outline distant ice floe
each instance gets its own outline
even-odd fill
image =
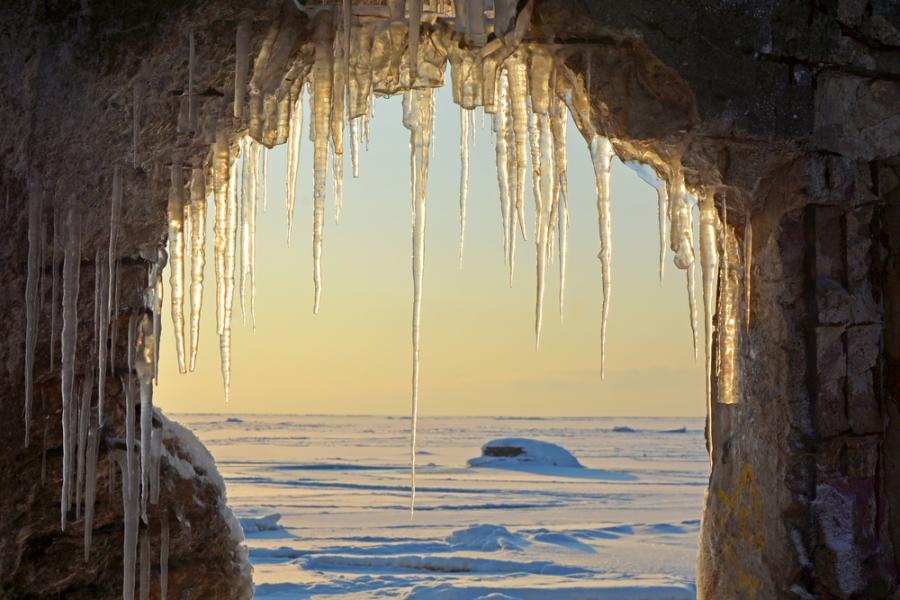
[[[282,516],[279,512],[259,517],[245,517],[240,519],[241,526],[244,530],[245,534],[250,534],[254,532],[271,531],[275,531],[282,528],[279,522]]]

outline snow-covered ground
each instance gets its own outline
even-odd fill
[[[409,519],[408,419],[387,417],[269,416],[175,415],[176,419],[192,429],[210,448],[227,483],[230,504],[243,523],[257,587],[256,599],[408,597],[418,599],[610,599],[621,600],[694,598],[695,551],[708,465],[702,437],[703,420],[694,418],[424,418],[420,420],[416,515]],[[482,446],[501,437],[555,443],[575,456],[576,465],[516,464],[515,457],[467,462],[482,455]],[[548,452],[555,461],[562,455],[552,448],[533,443],[522,456]]]

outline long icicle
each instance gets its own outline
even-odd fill
[[[60,274],[60,265],[62,261],[62,250],[64,242],[62,235],[62,211],[56,206],[53,211],[53,233],[51,255],[52,264],[51,269],[51,301],[50,362],[51,369],[56,368],[56,352],[58,331],[57,326],[59,308]]]
[[[220,348],[221,370],[223,378],[225,401],[228,402],[230,396],[231,354],[231,333],[235,279],[238,209],[237,178],[237,156],[229,158],[227,191],[226,198],[226,214],[224,254],[224,283],[225,287],[223,297],[223,330],[220,336]]]
[[[200,321],[203,298],[203,283],[205,266],[206,224],[207,202],[204,169],[199,167],[193,167],[190,186],[191,208],[191,247],[192,265],[190,290],[191,296],[191,341],[189,367],[194,372],[199,345]]]
[[[497,108],[492,118],[493,131],[495,135],[495,151],[503,235],[503,251],[504,261],[508,266],[509,256],[510,232],[510,220],[509,216],[511,205],[510,196],[509,165],[507,141],[509,125],[507,118],[509,110],[508,87],[508,79],[504,70],[498,75],[497,96]]]
[[[515,170],[516,174],[515,191],[515,218],[518,222],[523,239],[527,240],[524,213],[525,175],[527,169],[528,157],[527,145],[528,141],[527,77],[527,67],[521,54],[522,50],[517,50],[507,61],[507,71],[509,79],[509,93],[512,121],[512,126],[515,142]]]
[[[34,382],[34,359],[38,333],[37,321],[40,307],[38,299],[38,282],[43,265],[40,265],[43,193],[38,184],[32,182],[29,192],[28,231],[28,257],[25,301],[26,319],[25,386],[25,447],[29,445],[31,424]]]
[[[459,207],[460,230],[459,239],[459,267],[462,268],[465,236],[469,170],[469,112],[460,106],[460,147],[461,167],[460,174]],[[410,0],[415,3],[418,0]]]
[[[362,119],[364,119],[364,115],[362,115],[349,120],[351,147],[351,157],[352,175],[355,179],[359,177],[359,163],[360,141],[360,124]]]
[[[82,379],[81,398],[78,411],[77,426],[76,476],[75,495],[75,517],[77,521],[81,518],[82,500],[82,493],[84,489],[87,454],[88,432],[91,409],[91,403],[94,380],[93,371],[89,371],[87,375]]]
[[[214,240],[216,290],[217,304],[216,308],[217,324],[217,332],[220,336],[224,333],[225,303],[225,264],[226,238],[228,211],[229,177],[229,157],[230,151],[223,131],[221,131],[214,146],[213,167],[212,171],[213,177],[215,207]]]
[[[97,464],[101,434],[99,423],[94,420],[93,416],[89,416],[90,422],[88,437],[84,500],[84,562],[89,562],[91,549],[96,497],[96,478]]]
[[[600,237],[600,251],[597,257],[601,260],[603,295],[603,301],[601,323],[601,379],[605,378],[605,356],[606,336],[611,290],[611,262],[612,258],[611,233],[610,171],[612,158],[614,153],[610,141],[604,137],[596,135],[591,143],[591,154],[596,178],[598,218]]]
[[[710,458],[712,459],[712,378],[713,322],[715,311],[715,297],[717,286],[719,260],[716,240],[717,236],[718,218],[714,203],[714,196],[710,193],[703,193],[700,198],[700,226],[699,231],[705,325],[706,383],[706,392],[708,416],[708,433],[710,444]]]
[[[184,322],[184,272],[185,268],[184,253],[184,195],[181,163],[174,160],[171,169],[171,184],[168,201],[168,208],[170,275],[171,316],[173,324],[177,364],[180,373],[186,373]]]
[[[248,272],[250,283],[250,305],[251,323],[254,330],[256,325],[256,278],[255,274],[256,252],[256,226],[258,210],[259,175],[259,160],[262,146],[256,141],[251,139],[249,145],[250,175],[251,179],[250,192],[247,198],[251,205],[247,213],[249,220],[249,250],[248,254],[249,266]]]
[[[410,132],[411,167],[411,187],[413,210],[413,285],[414,291],[412,329],[413,352],[412,379],[412,404],[410,445],[411,483],[411,499],[410,508],[412,516],[415,506],[416,480],[416,434],[417,430],[419,381],[419,356],[421,308],[424,268],[427,176],[433,111],[433,88],[413,90],[405,93],[403,105],[404,125]]]
[[[535,343],[538,348],[540,339],[542,320],[546,265],[548,258],[548,245],[553,226],[551,217],[552,207],[546,207],[548,201],[552,204],[554,166],[553,165],[553,145],[551,137],[550,118],[547,112],[537,115],[537,126],[539,139],[538,146],[538,159],[535,167],[541,172],[538,181],[542,187],[540,195],[541,203],[535,205],[536,219],[538,226],[536,233],[536,273],[537,277],[535,323]]]
[[[288,171],[286,181],[286,205],[288,229],[287,234],[287,241],[290,245],[293,226],[293,217],[296,195],[296,184],[300,160],[300,152],[302,136],[304,111],[303,102],[303,88],[302,85],[291,114],[288,145]]]
[[[82,227],[80,211],[74,201],[68,207],[66,219],[66,231],[67,237],[63,269],[63,324],[61,338],[61,388],[63,415],[63,476],[61,500],[61,528],[65,530],[67,513],[71,497],[71,466],[74,432],[71,428],[71,415],[74,408],[74,367],[77,338],[78,318],[77,306],[79,289]]]
[[[329,21],[323,19],[318,23],[315,33],[315,52],[313,97],[314,177],[313,235],[313,277],[315,286],[313,312],[318,314],[321,298],[321,260],[323,244],[325,213],[325,200],[329,146],[329,135],[331,128],[333,52],[330,37],[331,30]]]
[[[559,278],[559,304],[560,318],[563,318],[564,310],[568,223],[568,205],[567,201],[568,191],[566,133],[568,109],[565,103],[560,99],[554,97],[551,106],[555,107],[551,114],[551,131],[553,139],[554,155],[554,170],[550,227],[556,227],[558,231]],[[552,252],[553,237],[551,231],[550,242],[548,252]]]
[[[135,367],[138,379],[140,394],[140,498],[141,515],[144,522],[148,522],[147,512],[149,501],[150,463],[152,416],[153,366],[155,362],[155,330],[152,319],[145,312],[139,321],[136,339],[135,356]]]

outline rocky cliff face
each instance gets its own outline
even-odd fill
[[[665,160],[681,155],[689,185],[713,188],[728,202],[735,249],[743,245],[752,227],[750,278],[737,263],[738,285],[751,281],[750,318],[738,331],[739,374],[737,403],[713,405],[713,464],[697,566],[700,598],[888,598],[897,595],[900,530],[900,283],[900,7],[889,0],[817,2],[664,2],[534,0],[526,41],[559,45],[573,73],[590,73],[589,94],[595,128],[615,139],[623,159],[651,153]],[[280,27],[297,31],[289,54],[311,53],[307,19],[289,3],[270,2],[250,10],[233,1],[205,3],[17,2],[0,9],[0,111],[0,174],[8,204],[1,223],[8,234],[0,244],[0,273],[6,285],[0,297],[6,319],[0,322],[1,421],[11,443],[0,455],[5,493],[0,518],[0,587],[13,597],[107,597],[121,587],[121,516],[101,492],[94,560],[88,568],[66,558],[79,549],[77,524],[64,534],[57,531],[60,458],[58,366],[49,364],[49,290],[43,289],[36,378],[39,391],[30,444],[24,448],[22,418],[27,181],[42,183],[50,209],[78,197],[85,217],[81,322],[90,323],[94,248],[106,243],[112,164],[125,165],[125,223],[118,251],[126,272],[117,324],[121,369],[129,314],[141,308],[149,261],[166,236],[167,166],[174,160],[199,166],[213,140],[205,132],[190,136],[176,126],[184,113],[188,31],[198,39],[197,103],[203,122],[229,123],[235,133],[243,124],[230,121],[236,24],[251,19],[251,53],[256,54],[267,31]],[[186,459],[164,461],[163,486],[172,538],[170,590],[193,584],[194,597],[247,597],[249,585],[238,542],[232,535],[216,479],[174,434],[167,441],[168,454]],[[124,396],[116,377],[106,389],[114,408],[99,464],[103,465],[121,437]],[[138,156],[131,158],[134,83],[142,83]],[[80,338],[79,373],[88,371],[92,339],[86,326]],[[160,514],[149,529],[151,548],[158,548]],[[46,484],[39,485],[42,448],[46,448]]]

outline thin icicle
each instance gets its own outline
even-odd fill
[[[72,481],[71,466],[75,432],[72,429],[72,414],[75,409],[74,382],[75,375],[74,370],[78,323],[77,301],[79,289],[82,227],[80,210],[74,201],[68,208],[66,219],[66,232],[67,236],[63,269],[63,324],[61,338],[61,381],[63,436],[64,455],[63,460],[63,476],[61,500],[61,528],[65,530],[68,509],[70,505]]]
[[[552,229],[552,221],[550,217],[551,208],[544,206],[552,194],[553,160],[553,144],[551,139],[550,118],[548,113],[537,115],[538,122],[537,126],[539,139],[537,160],[534,168],[540,172],[536,182],[542,187],[539,195],[540,203],[535,204],[536,223],[538,227],[536,233],[536,275],[535,338],[536,348],[539,344],[541,331],[545,282],[546,263],[548,258],[548,242]]]
[[[153,322],[146,313],[141,317],[138,327],[135,350],[135,367],[138,378],[140,393],[140,449],[141,487],[140,496],[141,516],[146,525],[148,521],[147,512],[150,494],[149,488],[151,465],[151,448],[152,422],[153,366],[155,362],[155,350],[156,346]]]
[[[170,266],[171,316],[173,324],[177,364],[180,373],[186,373],[184,322],[184,272],[185,268],[184,253],[184,194],[182,174],[182,168],[180,162],[174,161],[171,168],[171,184],[168,201],[168,220],[169,230],[168,234]]]
[[[411,484],[411,516],[415,507],[416,479],[416,436],[418,411],[419,350],[425,243],[426,205],[426,193],[428,169],[428,160],[434,104],[433,89],[427,88],[405,92],[403,99],[403,124],[410,131],[411,171],[411,190],[413,210],[413,285],[414,291],[412,329],[413,351],[411,435],[410,442]]]
[[[744,277],[744,315],[745,327],[749,330],[751,319],[751,292],[753,240],[752,239],[752,222],[749,210],[745,219],[745,223],[743,243]]]
[[[150,600],[150,575],[151,567],[150,544],[148,531],[146,528],[140,531],[140,600]]]
[[[110,361],[110,372],[115,373],[115,360],[118,335],[118,313],[120,293],[121,263],[117,259],[115,267],[115,283],[111,319],[112,326],[110,336]]]
[[[469,149],[469,112],[460,106],[460,151],[461,161],[460,182],[459,199],[460,221],[459,254],[459,267],[462,268],[466,222],[466,210],[468,191]],[[418,0],[410,0],[415,3]]]
[[[167,600],[168,584],[168,567],[170,534],[169,527],[168,515],[166,511],[162,511],[160,529],[160,600]]]
[[[497,90],[497,109],[492,118],[492,128],[495,135],[495,147],[497,174],[500,198],[500,204],[503,234],[503,242],[504,262],[508,265],[509,257],[510,233],[510,214],[511,204],[510,197],[509,164],[507,140],[509,133],[508,115],[509,111],[508,86],[508,79],[504,70],[499,74]]]
[[[668,194],[665,183],[659,179],[655,170],[648,164],[635,161],[625,161],[624,164],[633,170],[644,182],[653,187],[657,194],[658,204],[659,255],[659,278],[661,285],[663,280],[665,257],[665,249],[667,242],[668,216]]]
[[[84,499],[84,561],[89,563],[92,540],[92,532],[95,513],[96,491],[96,475],[101,433],[98,423],[94,420],[93,416],[89,416],[90,423],[87,441],[87,450]]]
[[[76,464],[75,508],[75,520],[81,519],[82,493],[84,488],[87,453],[88,430],[90,419],[91,401],[94,379],[93,371],[89,371],[88,375],[82,380],[81,398],[78,413]]]
[[[238,119],[242,118],[244,103],[248,81],[249,59],[250,27],[250,22],[246,20],[242,20],[238,25],[236,33],[235,84],[234,92],[233,109],[234,117]]]
[[[552,258],[553,246],[553,228],[557,229],[559,238],[558,246],[560,275],[559,288],[559,305],[560,315],[562,319],[564,309],[568,222],[568,209],[567,198],[568,194],[566,129],[568,110],[564,102],[557,98],[552,98],[551,131],[553,142],[553,180],[551,213],[549,226],[550,232],[548,243],[548,253]]]
[[[610,176],[611,160],[614,154],[610,140],[597,134],[591,142],[591,154],[596,178],[598,218],[600,234],[600,244],[601,248],[598,257],[601,261],[602,275],[603,297],[601,328],[601,379],[605,377],[605,352],[606,336],[611,290],[611,263],[612,257],[611,234],[611,225]]]
[[[699,230],[705,326],[706,380],[706,390],[708,417],[708,433],[710,444],[710,457],[712,458],[712,375],[713,326],[713,320],[715,312],[715,297],[717,284],[719,261],[716,237],[718,225],[718,217],[715,208],[713,194],[704,192],[700,200],[700,226]]]
[[[133,87],[132,122],[132,144],[133,164],[134,168],[139,168],[139,154],[140,130],[142,119],[142,109],[143,97],[145,92],[143,81],[136,81]]]
[[[225,325],[225,269],[226,241],[228,222],[229,168],[230,152],[224,133],[220,132],[213,151],[213,176],[215,207],[214,240],[216,288],[217,304],[216,308],[217,324],[217,332],[220,336],[224,333]]]
[[[237,187],[237,162],[236,157],[229,163],[226,202],[226,212],[224,258],[224,281],[225,287],[223,295],[223,328],[220,338],[220,348],[221,370],[223,378],[225,402],[228,402],[230,395],[231,341],[231,331],[235,282],[238,208]]]
[[[162,433],[161,429],[157,427],[153,427],[151,431],[150,463],[149,484],[150,495],[149,500],[151,505],[156,505],[159,503],[160,491],[160,476],[161,462],[162,440]]]
[[[203,284],[205,265],[206,225],[207,202],[206,195],[204,169],[193,167],[190,187],[191,205],[191,240],[192,268],[190,292],[191,296],[191,340],[189,368],[194,372],[199,345],[200,321],[203,297]]]
[[[361,114],[361,116],[353,118],[349,121],[351,145],[351,155],[352,175],[355,179],[359,177],[359,163],[360,141],[360,131],[361,123],[365,116]]]
[[[262,154],[262,172],[263,194],[263,208],[264,212],[267,211],[268,205],[268,148],[263,147]],[[301,97],[302,95],[302,89],[301,91]]]
[[[245,140],[242,177],[241,226],[242,267],[240,285],[240,292],[242,316],[245,315],[245,307],[246,285],[250,285],[250,307],[251,323],[255,329],[255,241],[258,195],[258,164],[260,149],[260,145],[250,137]]]
[[[302,86],[291,115],[288,146],[288,171],[286,181],[286,204],[288,228],[287,241],[290,245],[293,226],[293,216],[296,198],[296,183],[300,160],[300,153],[303,125],[304,110],[303,103],[303,93]],[[266,168],[264,163],[264,174]],[[263,201],[267,202],[265,196]]]
[[[525,179],[528,160],[527,144],[528,140],[527,79],[527,67],[521,54],[522,50],[517,50],[507,61],[507,72],[509,80],[509,96],[512,120],[512,127],[515,143],[514,163],[515,167],[515,211],[514,222],[518,221],[522,237],[527,241],[524,213]]]
[[[134,405],[135,401],[135,381],[134,376],[130,371],[124,382],[126,393],[126,447],[124,460],[119,463],[122,470],[122,489],[124,530],[123,543],[123,600],[134,600],[135,576],[137,553],[139,517],[139,489],[140,475],[134,460],[135,438]],[[134,329],[137,325],[137,320],[133,317],[129,325],[129,337],[133,338]],[[133,353],[133,345],[129,343],[129,350]]]
[[[38,327],[37,323],[40,307],[38,296],[38,285],[42,265],[40,260],[41,244],[43,193],[38,184],[34,183],[30,186],[29,195],[28,230],[28,253],[26,291],[25,298],[26,320],[25,369],[25,444],[27,448],[30,438],[34,382],[34,359],[38,333]]]
[[[313,95],[314,179],[313,234],[313,275],[315,290],[313,312],[318,314],[321,296],[321,260],[323,244],[325,201],[329,147],[329,134],[331,130],[333,59],[333,55],[330,37],[330,24],[322,19],[315,32],[315,53]]]
[[[62,235],[63,220],[61,211],[57,206],[53,211],[53,231],[51,255],[52,264],[51,269],[51,300],[50,365],[51,369],[56,367],[56,352],[58,332],[57,325],[59,308],[60,274],[60,266],[62,261],[63,247],[65,241]]]

